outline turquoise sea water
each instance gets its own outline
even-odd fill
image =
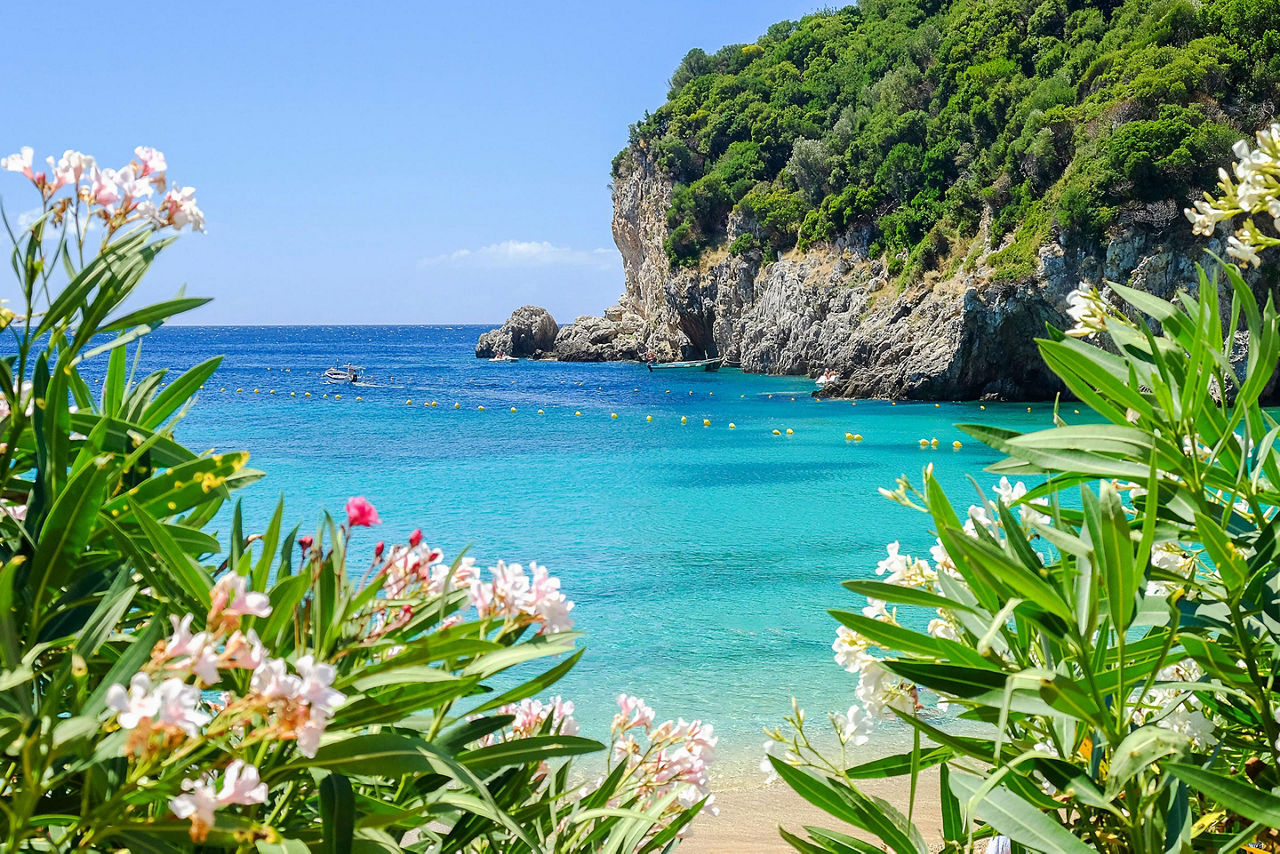
[[[717,727],[722,771],[741,772],[759,763],[763,726],[779,724],[794,695],[813,718],[850,705],[854,679],[836,666],[830,651],[836,625],[826,608],[859,608],[865,603],[840,587],[841,580],[871,576],[889,541],[925,557],[932,540],[925,517],[887,501],[876,492],[905,472],[919,484],[921,467],[930,461],[957,503],[972,500],[971,475],[988,489],[996,479],[981,470],[998,458],[952,425],[980,420],[1025,429],[1051,426],[1050,406],[909,403],[816,401],[812,381],[721,371],[717,373],[650,372],[640,364],[492,363],[472,357],[478,327],[220,327],[162,329],[143,345],[143,368],[187,367],[213,354],[225,354],[225,361],[177,432],[193,449],[247,449],[268,477],[241,493],[249,530],[266,523],[280,493],[286,497],[286,518],[313,528],[322,507],[339,514],[346,497],[363,494],[376,505],[384,524],[357,536],[356,547],[403,540],[417,527],[450,558],[467,546],[480,563],[538,561],[561,578],[588,648],[579,666],[553,690],[574,701],[585,735],[604,736],[620,691],[641,695],[664,717],[702,718]],[[377,386],[324,386],[318,375],[337,360],[365,365]],[[921,437],[939,439],[938,449],[920,449]],[[905,735],[890,728],[879,747]],[[846,441],[846,432],[863,434],[862,442]]]

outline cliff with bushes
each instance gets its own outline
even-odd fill
[[[1048,322],[1064,326],[1065,295],[1081,281],[1130,283],[1159,295],[1191,282],[1205,244],[1194,242],[1182,209],[1216,181],[1217,168],[1230,162],[1232,144],[1273,118],[1280,100],[1280,0],[1072,2],[1065,0],[873,0],[777,25],[754,43],[688,53],[673,75],[668,101],[632,127],[629,145],[614,159],[614,236],[624,260],[626,292],[601,318],[582,318],[560,329],[550,354],[572,359],[723,357],[750,370],[800,374],[832,366],[847,378],[836,393],[914,397],[1047,396],[1058,388],[1028,342]]]

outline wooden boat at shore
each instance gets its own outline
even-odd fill
[[[712,358],[712,359],[659,363],[649,362],[648,367],[651,372],[655,370],[701,370],[710,372],[717,371],[723,363],[723,358]]]

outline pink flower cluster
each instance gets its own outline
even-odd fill
[[[191,820],[190,836],[193,842],[199,843],[205,841],[214,821],[214,813],[217,808],[234,804],[249,805],[265,803],[269,789],[261,780],[258,767],[237,759],[232,761],[225,770],[221,790],[217,789],[215,779],[211,773],[194,780],[185,778],[182,783],[183,794],[172,798],[169,803],[170,808],[178,818]]]
[[[421,530],[415,530],[406,545],[377,544],[370,573],[383,576],[382,589],[388,599],[396,600],[399,608],[383,607],[373,616],[373,627],[367,634],[367,639],[376,640],[393,629],[407,624],[420,604],[417,600],[435,598],[455,590],[467,589],[469,604],[475,607],[481,619],[499,619],[513,627],[536,625],[538,633],[556,633],[570,630],[574,624],[569,614],[575,605],[561,591],[561,581],[542,566],[530,561],[528,573],[521,564],[498,563],[490,569],[490,579],[485,581],[473,558],[465,558],[455,566],[444,563],[441,551],[423,544]],[[381,522],[373,505],[362,497],[353,497],[345,503],[349,528],[370,526]],[[446,624],[452,625],[461,619],[455,614]]]
[[[488,583],[474,577],[470,581],[469,599],[482,618],[501,618],[505,621],[520,624],[537,624],[539,633],[554,633],[571,630],[573,623],[569,613],[575,605],[560,592],[560,580],[549,574],[545,567],[530,562],[530,574],[526,574],[522,565],[500,562],[489,570],[492,577]]]
[[[109,233],[130,222],[144,221],[156,228],[173,227],[176,231],[188,226],[195,230],[204,231],[204,215],[197,204],[193,188],[167,184],[165,155],[154,148],[139,146],[134,151],[136,159],[119,169],[99,168],[95,157],[68,149],[56,163],[52,155],[46,158],[47,170],[34,171],[34,150],[24,146],[19,152],[0,159],[0,169],[20,173],[34,184],[56,223],[61,223],[72,209],[78,231],[82,233],[87,224],[79,220],[81,204],[86,207],[86,218],[98,218],[105,224]],[[65,188],[70,188],[68,195],[55,200],[55,195]],[[157,202],[152,198],[157,192],[163,194]]]
[[[302,755],[314,757],[325,728],[346,696],[332,687],[337,669],[306,654],[294,661],[292,673],[285,659],[270,657],[254,629],[241,626],[244,617],[267,618],[273,613],[267,595],[248,589],[247,579],[232,572],[222,577],[213,588],[205,630],[192,632],[193,615],[171,616],[172,634],[155,645],[149,664],[131,678],[128,688],[118,683],[107,688],[106,702],[120,728],[128,731],[125,754],[146,757],[173,750],[189,740],[232,731],[240,733],[242,741],[295,740]],[[267,793],[254,766],[235,760],[227,768],[222,789],[217,792],[209,776],[183,782],[185,793],[171,800],[171,809],[181,818],[190,818],[192,840],[203,841],[212,823],[212,812],[218,805],[263,803]],[[223,670],[251,670],[249,693],[239,698],[229,695],[218,706],[204,701],[201,690],[220,682]]]
[[[674,792],[677,796],[668,809],[667,821],[705,798],[710,805],[715,797],[710,794],[709,767],[714,759],[714,749],[718,741],[711,726],[698,721],[668,721],[655,725],[655,712],[639,698],[623,694],[618,697],[619,713],[615,716],[612,727],[614,760],[628,764],[644,809]]]

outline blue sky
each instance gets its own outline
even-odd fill
[[[813,11],[811,2],[694,3],[666,0],[644,3],[284,3],[259,0],[175,5],[59,3],[56,16],[29,15],[27,27],[12,17],[0,32],[0,147],[5,155],[25,144],[35,146],[38,163],[71,147],[95,155],[103,165],[124,165],[140,143],[166,152],[171,179],[196,188],[209,233],[184,237],[156,266],[144,295],[166,297],[180,285],[216,301],[189,318],[189,323],[428,323],[499,322],[517,305],[531,302],[548,306],[563,325],[578,314],[598,313],[622,292],[624,278],[610,232],[609,162],[626,141],[628,124],[663,102],[670,73],[688,49],[752,41],[772,23]],[[0,198],[10,213],[33,207],[33,192],[15,174],[0,175]],[[13,297],[14,283],[5,279],[0,295]]]

